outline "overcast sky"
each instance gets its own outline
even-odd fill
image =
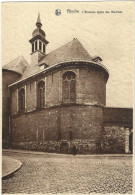
[[[134,57],[133,48],[133,1],[122,2],[121,0],[120,2],[28,2],[24,2],[2,3],[2,39],[1,43],[2,47],[2,54],[1,58],[3,66],[21,55],[30,63],[31,59],[30,52],[31,54],[31,45],[29,41],[32,37],[32,31],[36,28],[35,24],[37,19],[38,12],[40,12],[42,27],[46,34],[46,37],[49,42],[47,46],[47,53],[65,44],[74,38],[78,38],[78,39],[92,56],[97,55],[103,59],[103,63],[109,71],[110,75],[107,85],[107,106],[124,107],[133,107],[133,69],[134,71],[133,62]],[[108,11],[111,13],[82,13],[82,11]],[[60,9],[62,13],[59,17],[55,15],[55,9]],[[74,10],[79,10],[79,13],[67,13],[67,9]],[[113,13],[110,11],[122,11],[122,13]]]

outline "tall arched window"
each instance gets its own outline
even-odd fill
[[[25,111],[25,89],[23,88],[19,90],[19,112],[21,112],[21,113]]]
[[[37,104],[38,108],[41,108],[39,109],[44,108],[44,103],[45,99],[44,101],[45,97],[44,98],[45,90],[45,82],[44,81],[40,81],[37,86]]]
[[[63,74],[63,103],[75,103],[76,101],[76,76],[74,72],[69,71]]]

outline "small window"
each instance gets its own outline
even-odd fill
[[[25,92],[24,88],[23,88],[19,90],[19,112],[21,113],[25,111]]]
[[[34,43],[32,43],[32,52],[34,52]]]
[[[43,70],[44,69],[44,65],[42,65],[41,67],[40,65],[40,70]]]
[[[39,42],[39,49],[41,52],[42,48],[42,44],[43,43]]]
[[[35,50],[37,50],[37,40],[35,43]]]
[[[45,44],[43,44],[43,51],[45,54]]]
[[[44,98],[45,90],[45,82],[44,81],[40,81],[38,84],[37,89],[37,106],[39,109],[44,108],[45,96]]]
[[[63,103],[75,103],[76,101],[76,76],[74,72],[69,71],[65,73],[64,72],[63,79]]]

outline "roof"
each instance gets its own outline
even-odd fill
[[[2,67],[2,69],[4,69],[16,72],[22,74],[23,74],[27,66],[28,67],[29,66],[28,62],[25,60],[23,56],[20,56],[18,57],[14,60],[7,64]]]
[[[56,64],[66,61],[80,60],[87,61],[92,61],[92,57],[90,55],[87,51],[79,41],[78,39],[74,38],[73,40],[57,49],[53,51],[46,55],[41,59],[38,65],[33,65],[35,66],[32,65],[26,68],[26,69],[22,78],[24,78],[29,75],[32,74],[37,73],[35,72],[41,71],[39,66],[37,66],[44,63],[46,64],[50,67]]]
[[[44,57],[43,57],[39,63],[40,64],[44,63],[49,65],[50,66],[51,66],[57,63],[70,60],[92,60],[92,58],[85,48],[83,46],[79,41],[77,38],[74,38],[73,40],[59,48],[53,51]]]
[[[5,67],[11,70],[13,70],[22,74],[22,77],[19,79],[21,80],[32,76],[33,75],[37,74],[47,69],[53,68],[60,64],[67,62],[78,61],[88,62],[92,62],[92,64],[95,64],[95,63],[90,55],[80,42],[79,43],[78,39],[74,38],[73,40],[57,49],[44,56],[40,61],[39,64],[33,65],[29,65],[23,57],[18,58],[15,60],[9,63],[8,65],[4,66]],[[48,66],[48,68],[41,70],[39,65],[41,65],[42,64],[47,64]],[[108,71],[103,65],[96,62],[98,65],[98,66],[103,68],[108,74]]]
[[[103,119],[104,123],[113,123],[114,126],[114,123],[120,123],[127,124],[131,126],[132,126],[133,120],[133,108],[126,108],[110,107],[105,107],[103,110]]]
[[[34,37],[38,35],[42,37],[43,38],[45,38],[45,33],[41,28],[37,28],[33,31],[32,36]]]

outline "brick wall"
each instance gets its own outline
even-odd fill
[[[69,66],[62,69],[53,71],[36,78],[34,78],[20,85],[16,86],[16,89],[11,89],[11,115],[12,143],[13,147],[38,150],[53,151],[64,152],[62,151],[71,152],[72,145],[76,145],[77,149],[79,153],[96,153],[100,151],[100,144],[102,136],[102,108],[98,106],[94,106],[86,105],[84,104],[101,104],[105,105],[106,93],[106,81],[104,77],[104,72],[92,67],[74,67]],[[62,75],[67,71],[73,71],[76,75],[76,104],[72,105],[62,105]],[[43,110],[36,110],[37,102],[37,83],[42,79],[45,83],[45,106]],[[26,110],[24,114],[18,114],[18,106],[17,102],[18,96],[17,97],[18,90],[22,87],[24,87],[26,91]]]
[[[60,98],[59,95],[59,91],[60,93],[61,89],[59,85],[60,85],[60,81],[61,77],[59,76],[61,76],[60,71],[56,72],[55,72],[51,74],[47,75],[46,80],[46,106],[50,107],[49,106],[57,105],[61,102],[59,98]]]
[[[123,153],[125,145],[125,131],[124,127],[132,128],[132,109],[102,107],[98,106],[94,106],[94,104],[105,105],[106,103],[106,84],[105,73],[93,67],[70,67],[72,66],[53,71],[36,78],[34,78],[12,89],[11,98],[11,106],[12,116],[11,120],[12,142],[13,147],[20,148],[57,152],[71,152],[71,149],[75,144],[79,153],[94,153],[101,152],[102,147],[102,152],[109,153]],[[73,71],[76,75],[76,104],[62,105],[62,75],[67,71]],[[37,104],[37,83],[42,79],[45,83],[45,106],[43,110],[36,110]],[[26,91],[26,113],[19,115],[17,109],[17,91],[22,87],[24,87]],[[100,145],[101,141],[103,145]]]
[[[58,105],[62,103],[62,75],[67,71],[71,71],[75,72],[76,76],[76,102],[79,103],[84,104],[82,103],[98,104],[105,105],[106,99],[106,82],[104,76],[104,75],[100,70],[100,72],[92,67],[88,69],[86,67],[84,68],[75,68],[71,67],[69,68],[65,68],[61,70],[57,71],[54,71],[43,76],[38,77],[32,80],[32,79],[20,85],[16,86],[16,88],[11,89],[12,93],[11,94],[11,114],[13,115],[17,113],[18,112],[17,107],[17,90],[19,90],[23,86],[26,90],[26,112],[29,111],[35,110],[37,106],[37,83],[42,79],[45,83],[45,107],[48,107]]]
[[[68,106],[59,106],[51,108],[47,108],[41,111],[36,111],[25,114],[11,117],[12,139],[12,146],[18,148],[33,149],[46,151],[62,152],[60,148],[62,143],[64,142],[68,143],[69,141],[68,147],[66,152],[71,152],[71,147],[74,143],[77,148],[79,153],[85,153],[83,152],[93,153],[97,153],[97,144],[100,143],[101,138],[101,134],[102,126],[101,128],[102,120],[102,108],[94,106],[72,105]],[[55,147],[57,150],[55,151]]]
[[[32,82],[28,82],[26,85],[26,109],[27,111],[31,111],[35,109],[36,109],[37,105],[36,102],[37,104],[37,97],[35,96],[37,96],[36,92],[36,88],[37,82],[35,81],[30,81]]]
[[[90,68],[80,68],[79,75],[79,83],[78,98],[80,103],[96,103],[104,105],[106,104],[106,83],[103,72],[101,71],[99,71],[92,67]]]
[[[9,96],[10,98],[10,93],[8,87],[8,85],[13,84],[11,83],[15,82],[18,78],[19,80],[20,74],[10,71],[6,70],[3,70],[2,73],[2,92],[3,90],[2,95],[2,135],[3,147],[8,147],[9,145],[9,122],[10,106],[10,101]]]

